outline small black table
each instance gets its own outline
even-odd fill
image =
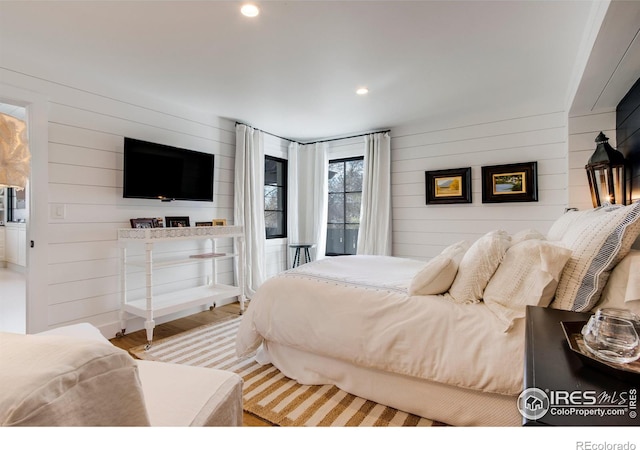
[[[532,389],[537,389],[545,393],[548,399],[548,411],[542,417],[535,419],[523,418],[523,425],[587,426],[640,426],[640,419],[636,415],[640,413],[639,396],[640,383],[625,381],[587,365],[570,349],[560,322],[587,321],[591,313],[579,313],[548,308],[528,306],[526,313],[524,389],[528,393]],[[528,397],[529,404],[535,407],[536,395]],[[527,402],[527,394],[523,394],[522,401]],[[602,416],[595,413],[599,410],[604,412]]]
[[[311,243],[301,243],[297,244],[290,244],[289,247],[295,249],[294,261],[292,267],[295,268],[301,264],[300,259],[300,252],[302,248],[304,251],[304,262],[307,263],[311,261],[311,257],[310,254],[309,249],[315,247],[315,244]]]

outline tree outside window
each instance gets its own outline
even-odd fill
[[[282,159],[269,156],[265,156],[265,174],[264,197],[264,205],[266,236],[267,239],[276,238],[282,238],[286,237],[286,213],[287,207],[286,202],[287,194],[286,190],[287,168],[287,161]]]
[[[329,161],[328,202],[328,214],[326,256],[356,255],[358,234],[360,222],[360,216],[362,193],[363,169],[363,157],[352,158]]]

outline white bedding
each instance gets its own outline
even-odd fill
[[[237,352],[244,355],[256,349],[264,340],[311,353],[347,361],[357,365],[473,390],[517,396],[522,390],[524,333],[524,323],[520,319],[508,333],[504,333],[500,323],[484,304],[456,304],[441,296],[408,296],[407,289],[412,277],[424,266],[424,262],[392,257],[368,256],[346,256],[325,259],[304,265],[271,278],[260,287],[242,321],[237,340]]]

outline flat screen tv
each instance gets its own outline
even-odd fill
[[[143,141],[125,137],[124,142],[123,198],[151,198],[165,201],[180,200],[203,201],[213,202],[214,166],[214,155],[196,151]]]

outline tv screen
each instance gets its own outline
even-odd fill
[[[152,198],[166,201],[175,200],[213,201],[214,167],[214,155],[180,148],[143,141],[125,137],[124,142],[124,161],[123,198]]]

